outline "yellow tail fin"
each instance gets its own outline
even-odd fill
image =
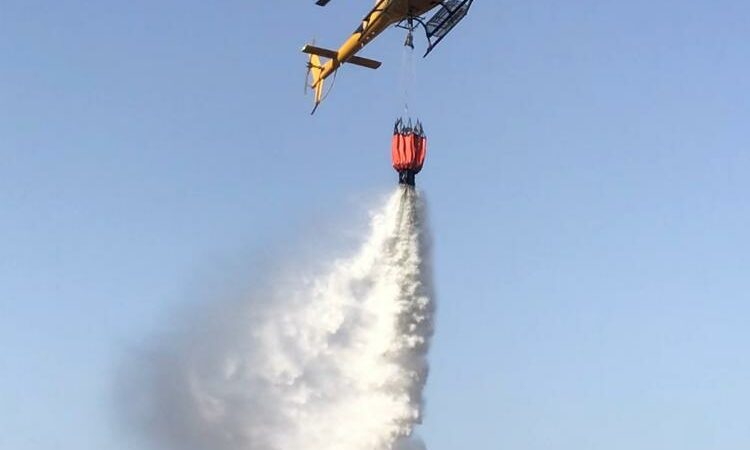
[[[314,108],[312,112],[313,114],[323,99],[324,80],[321,76],[323,71],[323,67],[319,55],[311,54],[309,58],[308,67],[311,78],[310,86],[314,91]]]

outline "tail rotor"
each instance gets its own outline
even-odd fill
[[[324,81],[322,77],[323,70],[323,66],[319,56],[315,54],[310,54],[307,66],[307,70],[305,86],[305,93],[307,93],[307,89],[310,88],[314,91],[314,108],[311,114],[313,114],[323,99],[324,89]]]
[[[312,62],[312,58],[309,58],[307,63],[306,66],[306,71],[305,80],[304,91],[305,97],[312,86],[311,85]],[[313,38],[311,42],[311,46],[315,46],[317,40]]]

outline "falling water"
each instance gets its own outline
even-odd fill
[[[353,256],[330,262],[326,271],[298,285],[278,282],[262,301],[251,298],[226,307],[211,319],[193,318],[185,333],[148,358],[148,363],[135,365],[136,376],[128,377],[129,414],[162,448],[200,450],[391,450],[396,445],[411,448],[408,439],[423,415],[422,391],[428,374],[426,355],[433,329],[433,304],[427,231],[422,203],[415,189],[401,185],[372,217],[367,237]]]

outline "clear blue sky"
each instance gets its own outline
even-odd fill
[[[439,316],[428,391],[428,415],[421,432],[430,449],[599,450],[745,450],[750,448],[750,202],[750,4],[746,1],[515,1],[477,0],[471,15],[429,59],[418,62],[418,108],[432,140],[427,166],[417,181],[429,197],[435,242]],[[113,425],[112,383],[124,352],[151,334],[229,262],[322,234],[336,236],[336,223],[363,218],[366,203],[396,183],[388,158],[391,122],[398,113],[403,32],[393,30],[362,54],[385,62],[378,73],[350,66],[338,78],[334,92],[315,117],[309,117],[310,99],[302,96],[304,60],[298,48],[313,36],[320,45],[335,46],[352,30],[371,2],[335,0],[325,10],[308,1],[137,1],[120,2],[4,0],[0,6],[0,449],[117,450],[135,448]]]

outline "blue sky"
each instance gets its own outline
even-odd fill
[[[425,426],[420,431],[430,449],[617,450],[738,450],[750,447],[750,370],[748,318],[750,314],[750,180],[750,46],[750,3],[743,1],[551,1],[523,2],[477,0],[469,18],[428,59],[418,61],[415,107],[431,138],[427,167],[417,180],[430,201],[439,307]],[[336,46],[355,26],[371,2],[334,1],[324,10],[309,2],[199,1],[62,2],[5,0],[0,11],[0,449],[136,449],[114,424],[112,386],[121,357],[132,345],[158,332],[172,313],[245,258],[262,260],[265,252],[293,254],[289,246],[325,235],[335,241],[339,223],[363,219],[367,205],[395,183],[388,156],[391,123],[399,112],[403,32],[392,30],[362,54],[385,62],[378,72],[347,66],[339,76],[332,94],[315,117],[308,116],[311,99],[303,97],[304,58],[298,48],[313,37],[323,46]]]

